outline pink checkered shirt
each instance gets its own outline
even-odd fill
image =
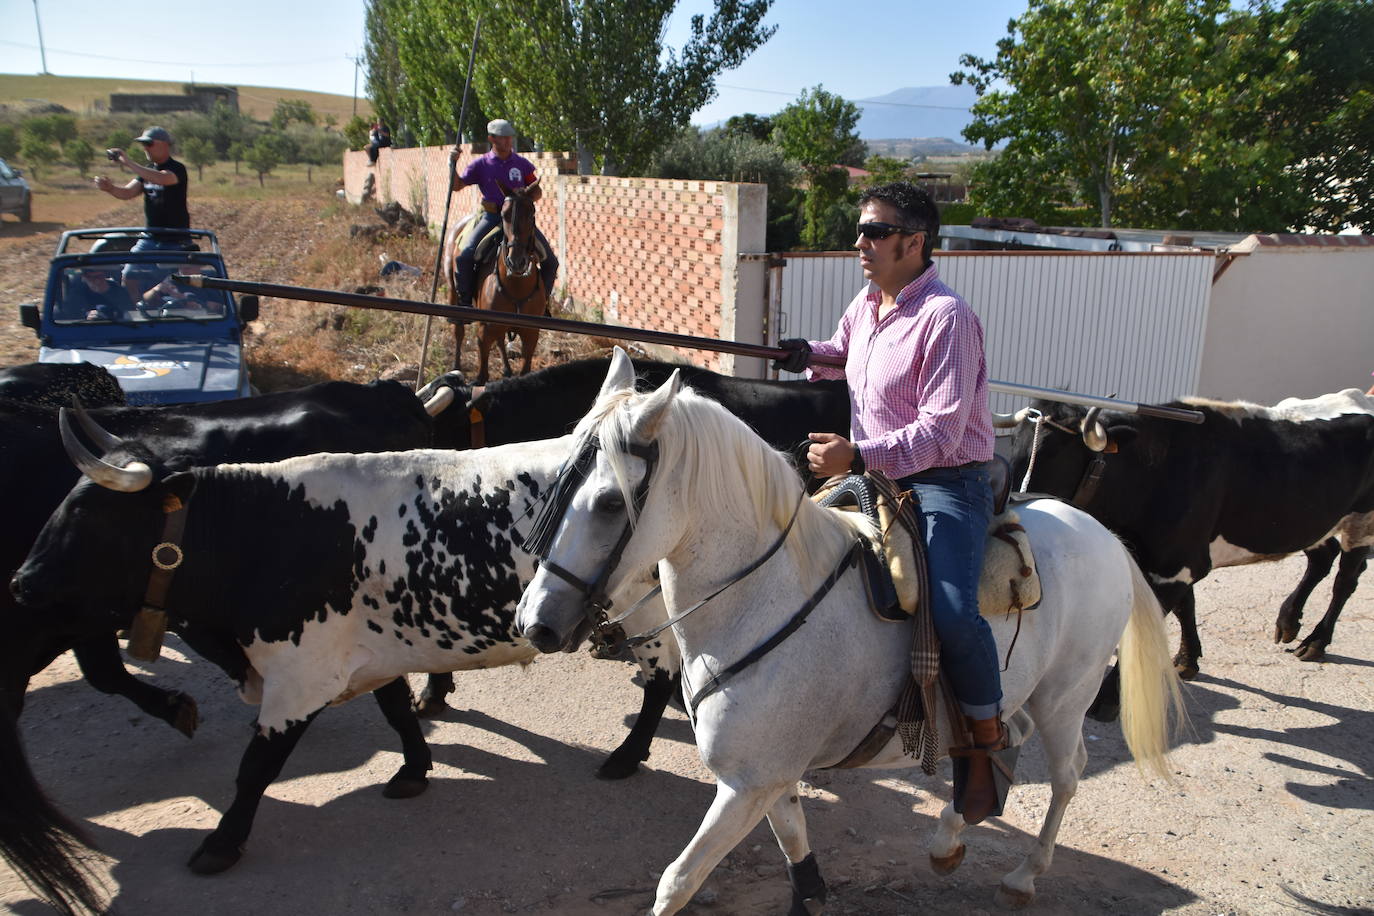
[[[851,393],[851,437],[867,465],[897,479],[927,469],[991,460],[995,440],[989,409],[983,327],[969,305],[940,280],[934,263],[898,294],[896,307],[879,323],[876,316],[882,292],[871,282],[848,306],[831,340],[810,343],[814,353],[845,357],[845,369],[815,366],[807,371],[810,378],[847,378]]]

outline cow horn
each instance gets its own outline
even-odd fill
[[[992,423],[995,428],[1013,428],[1020,425],[1026,419],[1029,414],[1030,408],[1026,407],[1014,413],[1008,413],[1004,414],[995,412],[992,413]]]
[[[1106,449],[1108,442],[1106,429],[1098,418],[1101,408],[1092,406],[1087,412],[1080,424],[1081,435],[1086,447],[1095,452],[1101,452]]]
[[[424,405],[426,412],[432,417],[437,416],[450,406],[456,398],[453,388],[447,386],[440,386],[433,395]]]
[[[76,417],[82,429],[95,445],[99,447],[102,452],[107,452],[123,444],[123,440],[101,427],[89,414],[80,401],[74,398],[74,409]]]
[[[61,408],[59,412],[59,425],[62,442],[69,456],[77,468],[93,481],[107,488],[122,492],[138,492],[148,487],[152,480],[152,470],[146,463],[134,461],[125,469],[104,461],[91,454],[80,441],[72,427],[68,408]]]

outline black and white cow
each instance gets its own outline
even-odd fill
[[[1036,447],[1036,422],[1023,419],[1014,435],[1013,480],[1021,481],[1036,451],[1028,489],[1069,499],[1119,534],[1135,554],[1165,609],[1176,612],[1183,632],[1175,664],[1183,678],[1195,677],[1202,650],[1196,626],[1193,585],[1215,567],[1240,565],[1305,551],[1310,565],[1301,585],[1282,605],[1275,628],[1275,642],[1290,642],[1297,636],[1303,603],[1339,553],[1341,557],[1330,606],[1324,618],[1296,648],[1299,659],[1320,660],[1330,642],[1338,614],[1352,592],[1374,544],[1374,401],[1354,388],[1309,400],[1288,399],[1272,407],[1184,398],[1172,405],[1201,411],[1206,419],[1199,425],[1037,401],[1032,406],[1044,414]]]
[[[379,451],[431,446],[433,439],[432,421],[412,391],[394,381],[367,385],[331,382],[249,399],[167,407],[112,407],[89,412],[101,426],[118,436],[134,438],[159,452],[189,463],[212,464],[221,461],[266,461],[319,451]],[[80,476],[62,448],[55,406],[71,403],[72,384],[46,371],[47,393],[33,398],[45,406],[0,399],[0,489],[7,495],[6,524],[0,527],[0,571],[7,580],[23,561],[43,525]],[[147,713],[190,735],[196,727],[196,705],[190,696],[149,686],[128,673],[120,660],[116,629],[127,625],[127,620],[105,632],[74,640],[52,629],[44,617],[19,613],[7,589],[0,593],[0,612],[5,622],[6,639],[0,641],[0,701],[18,716],[28,680],[66,650],[73,649],[86,680],[99,690],[127,697]],[[79,373],[84,380],[75,390],[86,403],[94,403],[102,382]],[[234,661],[231,657],[211,659],[225,665]],[[103,370],[91,366],[99,375],[114,382]]]
[[[423,450],[363,455],[317,454],[269,464],[232,464],[175,471],[138,443],[114,443],[102,460],[86,452],[67,427],[63,437],[85,474],[42,530],[29,557],[14,576],[10,588],[21,603],[45,615],[73,638],[107,630],[118,621],[110,609],[138,606],[146,593],[155,555],[174,567],[166,593],[167,611],[190,648],[234,646],[245,659],[239,686],[246,700],[260,704],[257,728],[239,767],[234,801],[188,863],[199,874],[223,871],[238,861],[261,797],[314,717],[328,706],[371,691],[402,743],[404,763],[385,788],[388,797],[409,797],[424,791],[431,760],[402,675],[416,671],[452,671],[526,662],[538,654],[515,630],[514,611],[522,590],[534,575],[534,561],[518,548],[518,526],[554,479],[571,446],[567,438],[470,451]],[[651,603],[642,613],[662,615]],[[272,549],[255,549],[270,537]]]

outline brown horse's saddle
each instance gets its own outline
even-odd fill
[[[871,544],[861,568],[873,612],[883,620],[902,621],[914,615],[923,602],[926,581],[925,546],[915,519],[915,509],[908,494],[879,471],[832,478],[812,497],[824,506],[840,510],[863,512],[876,523],[881,539]],[[998,491],[994,474],[994,508],[979,586],[980,611],[984,617],[1031,609],[1039,604],[1041,588],[1029,539],[1015,512],[1006,509],[1006,490]]]
[[[503,227],[499,223],[487,232],[478,242],[474,252],[474,276],[481,277],[494,264],[503,236]],[[536,231],[534,237],[534,258],[543,261],[549,259],[550,253],[542,234]],[[479,222],[475,214],[469,221],[459,241],[458,250],[466,245]]]

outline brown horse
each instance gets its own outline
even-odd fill
[[[535,204],[526,188],[509,189],[504,184],[500,186],[506,195],[501,211],[503,238],[496,259],[476,266],[474,307],[499,312],[516,312],[529,315],[543,315],[546,309],[546,293],[539,274],[540,253],[535,242]],[[478,376],[474,385],[485,385],[489,377],[487,367],[489,350],[512,331],[519,334],[523,360],[520,375],[529,374],[539,335],[538,328],[514,328],[493,322],[483,322],[478,325]],[[456,262],[459,245],[467,225],[466,221],[453,229],[445,243],[445,272],[449,281],[449,305],[457,305]],[[466,322],[455,321],[454,369],[459,369]],[[498,347],[506,376],[511,376],[511,369],[504,345]]]

